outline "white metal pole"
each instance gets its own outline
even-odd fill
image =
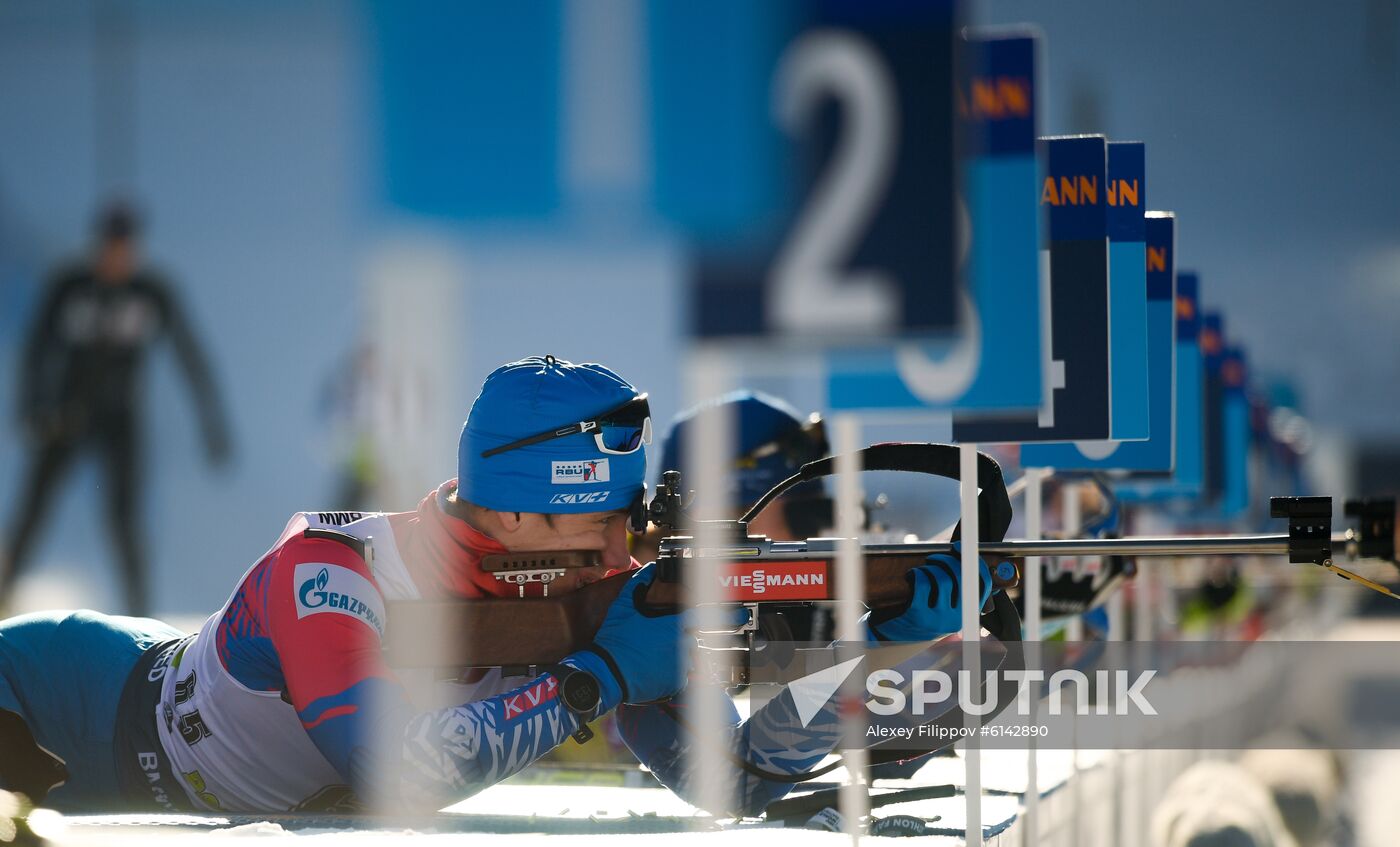
[[[1068,538],[1075,537],[1080,530],[1082,521],[1082,508],[1080,498],[1080,485],[1076,483],[1066,483],[1061,487],[1063,535]],[[1066,626],[1066,642],[1081,642],[1084,637],[1083,620],[1076,616],[1069,620]],[[1063,560],[1060,564],[1071,572],[1077,574],[1081,560],[1078,556]]]
[[[864,612],[864,569],[859,541],[861,502],[860,473],[863,467],[855,452],[861,448],[860,423],[853,414],[840,414],[833,417],[833,425],[837,463],[835,517],[837,534],[841,539],[837,555],[837,599],[836,620],[838,640],[846,644],[862,644],[865,638],[859,621]],[[841,784],[840,799],[843,827],[855,845],[859,843],[863,820],[868,816],[867,753],[862,745],[849,745],[850,749],[844,754],[849,777]],[[843,705],[861,697],[863,674],[847,676],[839,696],[844,700],[841,714],[842,734],[847,739],[862,739],[865,727],[862,712]]]
[[[1038,643],[1041,639],[1041,606],[1042,572],[1039,557],[1026,557],[1021,579],[1025,598],[1024,641]],[[1022,847],[1037,847],[1039,840],[1038,742],[1033,735],[1028,739],[1027,778],[1022,829]],[[1046,469],[1025,469],[1025,534],[1029,540],[1041,540],[1043,533],[1043,480],[1050,472]],[[1039,702],[1038,698],[1032,698],[1029,724],[1034,725]]]
[[[1112,815],[1114,836],[1122,844],[1134,843],[1130,831],[1130,814],[1136,815],[1130,767],[1134,764],[1123,748],[1122,737],[1118,732],[1118,726],[1115,722],[1112,764],[1114,777],[1112,788]],[[1108,620],[1107,641],[1112,642],[1123,642],[1125,634],[1125,599],[1121,588],[1111,594],[1105,604]],[[1112,696],[1102,692],[1099,696],[1106,701]]]
[[[1153,786],[1155,752],[1141,749],[1134,757],[1137,764],[1136,777],[1134,781],[1135,808],[1130,810],[1130,819],[1134,824],[1132,836],[1127,843],[1147,843],[1150,833],[1147,810],[1151,809],[1156,798]],[[1158,578],[1156,568],[1140,567],[1134,579],[1133,590],[1133,641],[1147,643],[1154,639],[1155,607]]]
[[[1111,642],[1120,642],[1125,640],[1127,626],[1125,618],[1126,601],[1122,590],[1115,590],[1106,601],[1106,609],[1108,620],[1108,628],[1107,639]]]
[[[1040,642],[1042,625],[1041,602],[1043,574],[1040,557],[1026,557],[1022,576],[1025,596],[1024,641]],[[1040,541],[1043,537],[1043,481],[1051,472],[1047,469],[1028,469],[1024,477],[1026,481],[1025,494],[1025,531],[1028,540]]]
[[[1069,788],[1072,809],[1071,830],[1074,843],[1081,843],[1083,805],[1083,795],[1079,770],[1080,761],[1076,719],[1071,718],[1072,734],[1071,744],[1072,774]],[[1074,537],[1080,530],[1082,515],[1079,483],[1066,483],[1061,488],[1061,509],[1063,534],[1067,537]],[[1081,616],[1074,616],[1066,624],[1065,637],[1066,643],[1081,642],[1084,637],[1084,628]],[[1080,559],[1075,557],[1061,561],[1062,569],[1078,576]]]
[[[459,392],[460,374],[471,371],[459,345],[452,344],[464,325],[470,327],[473,304],[465,261],[452,247],[438,240],[390,237],[371,246],[366,257],[362,292],[366,315],[361,336],[352,340],[350,373],[337,374],[337,379],[350,378],[345,425],[350,448],[359,451],[365,438],[376,474],[364,496],[370,501],[334,503],[336,509],[360,510],[396,503],[415,502],[452,461],[451,445],[458,443],[452,423],[466,398]],[[381,781],[365,800],[374,814],[403,813],[406,807],[397,792]],[[381,762],[398,762],[403,741],[385,723],[381,724],[371,743],[378,746]],[[432,674],[405,669],[401,680],[414,692],[425,691]],[[397,699],[376,699],[372,709],[397,709]],[[434,643],[445,646],[458,636],[443,631]],[[366,556],[372,560],[375,549],[372,538],[366,545]],[[443,349],[454,349],[454,357],[442,356]]]
[[[1133,641],[1150,642],[1154,636],[1154,597],[1157,586],[1156,568],[1139,567],[1134,579],[1133,590]]]
[[[982,678],[979,650],[981,633],[979,600],[979,514],[977,504],[977,449],[975,444],[962,444],[959,449],[962,539],[961,557],[963,665],[974,688]],[[966,787],[965,791],[967,827],[965,841],[967,847],[982,847],[981,798],[981,767],[980,744],[976,730],[979,725],[979,718],[969,713],[966,717],[968,727],[973,730],[967,739],[965,749]]]
[[[727,768],[722,745],[715,742],[728,732],[723,706],[718,698],[699,691],[687,700],[687,717],[692,729],[687,767],[690,771],[696,805],[705,810],[721,810],[728,805],[725,796],[729,781],[723,778]],[[719,502],[714,493],[728,491],[735,437],[735,423],[732,413],[698,414],[694,422],[694,435],[688,444],[685,465],[691,477],[686,483],[712,504]],[[689,405],[693,406],[722,395],[730,380],[731,363],[723,353],[713,347],[696,348],[687,363],[686,386]],[[718,580],[704,567],[683,568],[688,599],[687,629],[692,631],[716,628],[709,620],[722,597]],[[695,542],[699,548],[715,549],[726,544],[713,525],[700,521],[696,525]],[[695,647],[683,641],[680,650],[689,651]],[[703,514],[704,505],[701,501],[702,517],[717,518],[722,516]],[[680,660],[688,663],[692,657],[685,655]]]

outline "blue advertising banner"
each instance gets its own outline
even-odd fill
[[[731,1],[701,4],[653,2],[649,6],[651,150],[657,151],[655,202],[662,215],[697,237],[689,310],[693,333],[704,338],[765,337],[824,346],[833,341],[926,336],[954,329],[958,321],[955,245],[954,77],[957,4],[952,0],[911,3],[814,0],[754,3]]]
[[[1193,499],[1202,495],[1204,480],[1204,417],[1203,413],[1204,385],[1203,363],[1199,346],[1200,321],[1199,304],[1199,281],[1196,273],[1182,271],[1177,274],[1176,314],[1176,373],[1175,460],[1172,475],[1158,478],[1148,475],[1139,480],[1131,480],[1115,486],[1119,498],[1127,502],[1175,499]]]
[[[1110,365],[1112,416],[1112,438],[1116,440],[1141,440],[1150,437],[1150,425],[1146,311],[1145,150],[1141,142],[1111,142],[1108,146],[1107,224],[1109,245]]]
[[[1026,445],[1021,452],[1021,464],[1026,467],[1048,467],[1060,470],[1116,470],[1165,473],[1172,471],[1174,458],[1176,327],[1174,299],[1176,295],[1175,254],[1175,218],[1171,212],[1147,212],[1145,222],[1146,301],[1149,373],[1150,424],[1151,438],[1141,441],[1077,442],[1073,444]]]
[[[1036,415],[993,416],[955,413],[953,435],[955,441],[977,443],[1100,440],[1111,436],[1107,214],[1107,142],[1101,134],[1042,139],[1046,168],[1039,199],[1048,216],[1050,287],[1050,364],[1045,403]]]
[[[1203,402],[1205,471],[1202,505],[1216,506],[1223,491],[1225,471],[1224,456],[1224,388],[1221,374],[1224,354],[1224,333],[1223,316],[1216,312],[1203,312],[1200,335],[1200,346],[1202,355],[1204,379],[1204,398]]]
[[[383,199],[390,205],[417,213],[465,220],[536,219],[556,213],[561,199],[562,75],[561,71],[562,13],[558,3],[535,1],[497,4],[393,3],[377,0],[369,5],[379,75],[375,88],[378,99]]]
[[[1035,74],[1037,41],[1033,35],[1006,35],[994,38],[969,38],[966,47],[966,74],[959,78],[957,103],[966,156],[962,164],[970,230],[965,269],[966,289],[971,302],[964,305],[960,333],[945,342],[917,342],[828,353],[828,405],[834,409],[1037,409],[1042,403],[1042,384],[1039,179],[1036,152]]]
[[[1245,351],[1239,346],[1226,346],[1220,374],[1224,389],[1223,425],[1224,483],[1221,504],[1221,512],[1228,517],[1235,517],[1245,512],[1250,506],[1249,472],[1251,447],[1251,407],[1247,392],[1247,363]]]

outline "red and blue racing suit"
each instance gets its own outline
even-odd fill
[[[455,480],[429,494],[414,513],[304,512],[294,516],[275,545],[243,576],[224,608],[170,654],[160,688],[155,727],[173,778],[199,809],[224,810],[342,809],[373,798],[398,805],[441,808],[518,772],[577,731],[581,719],[562,705],[552,673],[521,683],[492,670],[466,684],[390,670],[381,654],[386,600],[485,596],[509,591],[477,567],[482,556],[505,551],[497,542],[443,511]],[[779,698],[743,723],[726,697],[732,737],[714,740],[750,762],[788,774],[811,769],[837,742],[836,719],[831,715],[803,723],[792,716],[790,698]],[[694,797],[685,773],[686,752],[680,725],[656,706],[621,706],[618,721],[625,743],[657,777],[683,797]],[[722,778],[732,790],[724,813],[756,814],[791,785],[754,776],[735,764]]]

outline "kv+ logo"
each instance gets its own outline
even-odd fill
[[[570,504],[601,503],[607,499],[609,492],[605,491],[597,491],[593,492],[566,493],[555,494],[551,499],[551,504]]]

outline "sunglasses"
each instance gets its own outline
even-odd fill
[[[786,431],[777,438],[754,447],[736,459],[735,466],[742,469],[754,468],[761,461],[776,454],[782,454],[787,465],[794,468],[828,455],[830,451],[823,420],[818,413],[813,413],[801,427]]]
[[[624,455],[634,453],[643,446],[652,444],[652,427],[647,393],[642,393],[625,403],[590,420],[582,421],[505,444],[485,451],[481,454],[483,458],[559,438],[592,432],[598,449],[605,454]]]

